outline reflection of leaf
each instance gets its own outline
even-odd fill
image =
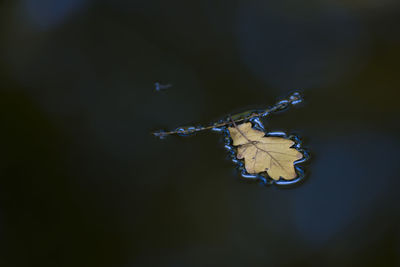
[[[294,167],[294,161],[301,159],[303,157],[302,153],[291,147],[294,143],[292,140],[280,137],[265,137],[263,132],[252,128],[252,124],[248,122],[228,128],[232,139],[234,146],[238,146],[237,157],[239,159],[244,159],[246,171],[251,174],[256,174],[264,172],[267,172],[270,177],[275,180],[279,180],[280,177],[286,180],[291,180],[297,177]]]

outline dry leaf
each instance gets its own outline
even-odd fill
[[[301,159],[303,157],[302,153],[290,147],[295,143],[291,140],[280,137],[265,137],[265,133],[261,131],[252,128],[252,124],[249,122],[232,127],[228,127],[234,146],[238,146],[237,157],[239,159],[244,159],[246,171],[251,174],[258,174],[266,171],[270,177],[275,180],[282,178],[286,180],[290,180],[295,179],[297,175],[294,168],[294,161]]]

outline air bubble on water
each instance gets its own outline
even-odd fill
[[[190,126],[188,127],[180,127],[176,129],[175,128],[175,133],[176,131],[177,135],[182,136],[188,136],[194,134],[196,131],[196,127]]]
[[[229,145],[226,145],[224,146],[226,150],[230,151],[233,150],[233,147]]]
[[[265,131],[265,130],[264,126],[259,117],[255,117],[249,120],[254,124],[255,124],[254,128],[256,128],[256,129],[261,131]]]
[[[274,137],[284,137],[287,135],[283,132],[279,131],[274,131],[276,132],[269,132],[268,131],[267,136]]]
[[[222,132],[223,130],[223,128],[222,128],[215,127],[211,129],[212,131],[217,132]]]
[[[293,106],[294,105],[298,104],[304,101],[303,100],[303,99],[300,93],[298,92],[294,92],[289,98]]]
[[[246,179],[256,179],[259,177],[256,175],[247,173],[246,171],[243,171],[241,174],[242,177]]]
[[[238,164],[240,161],[235,158],[233,158],[232,161],[233,163]]]

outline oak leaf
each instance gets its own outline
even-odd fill
[[[292,140],[281,137],[266,137],[264,132],[252,128],[252,123],[248,122],[227,128],[233,141],[233,145],[238,147],[237,152],[237,159],[244,159],[246,171],[250,174],[258,174],[266,171],[270,177],[275,180],[282,178],[286,180],[291,180],[297,177],[294,167],[294,162],[302,158],[303,157],[302,153],[291,147],[294,143]]]

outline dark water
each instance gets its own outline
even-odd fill
[[[396,1],[285,1],[274,4],[263,1],[108,1],[71,0],[47,1],[22,0],[3,2],[0,6],[1,21],[0,64],[0,152],[0,224],[0,266],[370,266],[400,266],[399,200],[399,117],[400,7]],[[199,133],[191,137],[169,137],[161,141],[149,133],[155,130],[210,123],[243,110],[265,108],[295,90],[300,88],[306,101],[299,107],[272,116],[264,122],[267,131],[281,131],[299,134],[313,157],[306,166],[307,180],[300,186],[288,189],[262,186],[242,180],[229,159],[220,134],[209,132]],[[169,87],[155,91],[155,82]]]

